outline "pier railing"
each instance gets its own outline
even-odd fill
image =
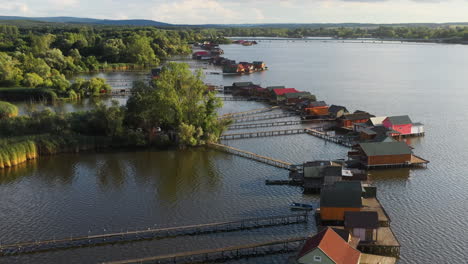
[[[253,115],[261,113],[270,112],[276,109],[279,109],[279,106],[273,106],[273,107],[257,109],[252,110],[243,112],[230,113],[222,115],[220,118],[238,118],[246,116]]]
[[[183,226],[140,230],[95,235],[91,235],[39,241],[34,241],[11,244],[0,245],[0,256],[11,255],[61,249],[89,246],[94,246],[106,244],[135,241],[143,240],[158,239],[189,235],[197,235],[218,232],[227,232],[267,227],[272,226],[287,225],[291,224],[304,223],[308,221],[308,213],[294,214],[266,217],[254,218],[240,220]]]
[[[288,135],[301,134],[306,133],[305,129],[301,128],[299,129],[287,129],[283,130],[263,131],[259,131],[242,133],[228,134],[224,134],[220,136],[221,141],[222,140],[229,140],[240,139],[251,138],[264,137],[281,136]]]
[[[222,151],[242,157],[257,161],[268,165],[289,170],[293,170],[293,164],[288,162],[283,161],[260,155],[250,152],[242,150],[236,148],[221,144],[215,143],[209,143],[208,146],[218,150]]]
[[[297,116],[296,114],[292,113],[277,113],[279,114],[260,115],[249,116],[247,117],[235,118],[233,119],[233,123],[250,122],[263,120],[276,119],[290,117]]]
[[[215,249],[195,251],[179,253],[167,255],[149,257],[125,260],[108,262],[104,262],[107,264],[118,264],[141,263],[170,263],[174,264],[189,263],[201,263],[225,261],[242,258],[293,252],[297,251],[306,239],[305,237],[298,237],[296,238],[284,239],[262,243],[258,243],[238,246],[234,246]]]

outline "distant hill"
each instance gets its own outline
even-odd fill
[[[11,21],[16,20],[20,20],[25,21],[25,20],[45,22],[64,23],[78,23],[87,24],[110,25],[119,25],[140,26],[171,26],[171,24],[150,20],[140,20],[136,19],[132,20],[116,20],[96,19],[88,18],[66,17],[30,17],[8,16],[0,16],[0,20],[7,20]]]
[[[21,23],[26,23],[26,21],[35,21],[53,23],[87,24],[104,25],[136,26],[176,27],[209,28],[243,27],[281,28],[301,28],[299,27],[315,28],[324,27],[322,28],[339,27],[348,27],[373,28],[381,26],[391,26],[412,27],[423,26],[430,27],[451,26],[453,25],[468,26],[468,22],[438,23],[405,23],[383,24],[361,23],[288,23],[254,24],[207,24],[201,25],[179,24],[172,24],[150,20],[139,19],[123,20],[113,20],[88,18],[68,17],[31,17],[9,16],[0,16],[0,21],[7,21],[10,23],[14,21],[21,21]]]

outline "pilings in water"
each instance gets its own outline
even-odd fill
[[[292,113],[279,113],[277,114],[261,115],[257,115],[240,118],[235,118],[233,119],[233,123],[250,122],[258,121],[263,120],[276,119],[290,117],[296,116],[296,114]]]
[[[289,170],[294,170],[292,164],[287,162],[260,155],[250,152],[242,150],[232,147],[221,144],[215,143],[209,143],[208,146],[221,151],[236,155],[242,157],[257,161],[268,165]]]
[[[275,226],[303,223],[308,222],[308,213],[295,214],[246,219],[235,221],[220,222],[185,226],[151,229],[104,234],[83,236],[49,240],[25,242],[12,244],[0,245],[0,256],[20,254],[62,249],[90,246],[94,246],[113,243],[166,238],[171,237],[190,235],[198,235],[216,232],[227,232]]]
[[[262,243],[258,243],[245,245],[220,248],[216,249],[195,251],[179,253],[167,255],[133,259],[109,262],[105,262],[105,264],[118,264],[141,263],[170,263],[174,264],[189,263],[196,263],[217,262],[243,258],[283,253],[296,252],[306,239],[305,237],[299,237],[297,238],[285,239]]]
[[[264,137],[279,136],[288,135],[301,134],[306,133],[305,129],[301,128],[299,129],[290,129],[282,130],[264,131],[248,132],[244,133],[228,134],[224,134],[220,136],[221,141],[222,140],[229,140],[240,139],[251,138]]]

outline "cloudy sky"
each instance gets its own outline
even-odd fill
[[[383,23],[418,22],[468,22],[468,0],[0,0],[0,15],[23,16],[69,16],[111,19],[147,19],[178,24],[233,23],[295,23],[360,22]]]

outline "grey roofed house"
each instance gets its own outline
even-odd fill
[[[393,125],[399,125],[412,124],[412,122],[408,115],[404,115],[400,116],[389,116],[388,119]]]
[[[311,97],[315,98],[316,97],[309,92],[299,92],[297,93],[287,93],[283,95],[288,99],[289,98],[313,98]]]
[[[412,154],[412,152],[409,146],[404,142],[400,142],[396,141],[398,142],[380,142],[362,143],[358,144],[367,156],[375,156],[396,155],[401,155]]]
[[[360,211],[358,212],[348,211],[344,213],[344,226],[348,228],[358,228],[375,229],[379,228],[378,212],[374,211]]]
[[[415,122],[417,123],[414,123],[411,125],[416,126],[423,126],[423,124],[419,122]]]
[[[356,113],[344,115],[341,118],[345,120],[359,120],[368,119],[374,116],[368,113],[362,112],[363,113],[359,112],[361,113]]]
[[[337,176],[342,176],[342,166],[340,165],[331,165],[333,166],[328,166],[324,168],[322,173],[324,177]]]
[[[334,185],[323,186],[320,196],[320,207],[337,207],[354,208],[358,208],[362,207],[362,201],[361,199],[363,191],[362,185],[360,181],[342,181],[332,184]]]
[[[318,101],[314,102],[311,102],[309,106],[310,107],[320,107],[327,106],[327,105],[325,101]]]
[[[337,105],[331,105],[329,108],[329,112],[335,114],[336,114],[340,111],[343,111],[345,113],[349,113],[349,112],[346,107]]]
[[[234,81],[233,86],[238,87],[247,87],[255,85],[251,82],[235,82]]]

